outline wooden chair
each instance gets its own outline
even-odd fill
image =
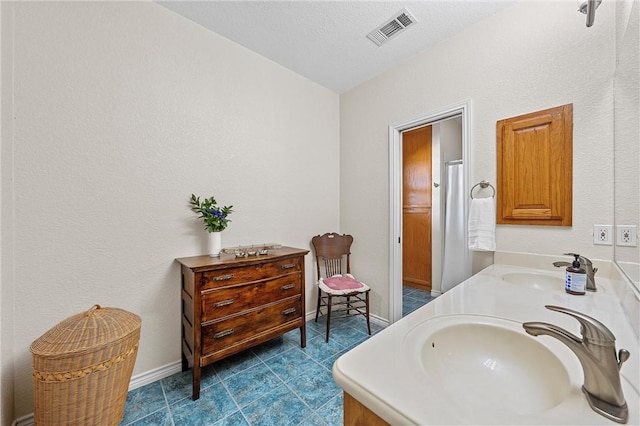
[[[366,317],[368,332],[371,336],[371,331],[369,315],[369,296],[370,288],[363,283],[356,280],[350,272],[350,249],[354,238],[350,235],[331,233],[326,233],[322,236],[318,235],[312,238],[312,243],[315,253],[317,270],[318,298],[315,322],[317,322],[320,314],[326,316],[326,342],[328,342],[332,316],[336,318],[344,318],[359,315]],[[324,314],[320,311],[325,308]]]

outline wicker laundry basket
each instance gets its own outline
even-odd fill
[[[136,358],[140,336],[141,320],[139,316],[118,308],[104,308],[96,305],[87,311],[70,317],[55,326],[32,343],[31,350],[33,357],[34,412],[36,425],[98,425],[103,426],[118,425],[123,417],[128,388]]]

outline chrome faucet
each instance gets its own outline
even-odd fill
[[[618,423],[627,423],[629,414],[627,406],[622,389],[619,371],[623,363],[629,358],[630,354],[627,350],[621,349],[616,355],[615,337],[611,331],[599,321],[582,313],[566,308],[546,304],[545,308],[572,316],[581,324],[582,339],[553,324],[538,322],[524,322],[523,327],[527,333],[534,336],[547,335],[556,338],[569,347],[579,359],[584,372],[584,382],[582,389],[591,408],[598,413]]]
[[[579,256],[578,260],[580,261],[581,268],[585,269],[587,277],[586,290],[589,291],[596,292],[597,290],[595,280],[595,274],[598,270],[597,266],[594,268],[591,260],[581,255],[572,253],[565,253],[565,255],[575,256]],[[557,261],[559,262],[553,262],[554,267],[563,267],[572,266],[571,262]]]

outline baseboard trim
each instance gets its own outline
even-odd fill
[[[385,328],[389,326],[390,324],[388,319],[385,319],[376,315],[374,315],[370,314],[370,321]]]
[[[34,413],[27,415],[17,419],[12,423],[12,426],[35,426]]]
[[[176,361],[134,376],[131,378],[129,386],[129,391],[133,390],[167,377],[181,371],[182,368],[181,361]],[[14,420],[11,426],[35,426],[34,414],[32,413]]]
[[[388,320],[383,318],[376,315],[370,314],[370,322],[371,322],[382,327],[386,327],[390,325],[389,321]],[[307,322],[316,320],[315,319],[315,311],[309,313],[307,313],[305,317],[305,319]]]
[[[176,361],[160,367],[133,376],[129,385],[129,391],[139,388],[170,376],[181,371],[182,369],[182,361]],[[14,420],[11,426],[35,426],[34,414],[32,413]],[[370,321],[373,323],[386,328],[389,324],[388,320],[375,315],[370,315]],[[315,320],[315,311],[306,314],[305,319],[308,321]]]
[[[137,375],[130,380],[129,391],[133,390],[167,377],[179,372],[182,370],[182,365],[181,361],[176,361],[165,365]]]

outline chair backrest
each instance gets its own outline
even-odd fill
[[[342,235],[335,233],[326,233],[322,235],[318,235],[312,238],[312,244],[314,248],[316,258],[317,274],[317,278],[326,277],[338,274],[350,273],[350,248],[353,242],[353,236],[344,234]]]

